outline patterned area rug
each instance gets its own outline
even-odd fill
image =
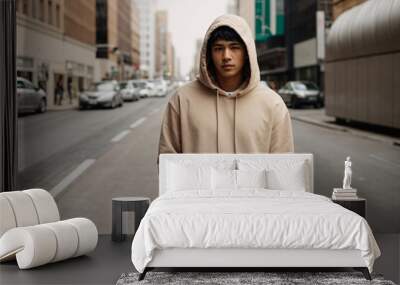
[[[392,281],[384,280],[382,276],[372,274],[373,281],[366,280],[360,272],[148,272],[144,280],[138,281],[139,273],[134,273],[122,274],[116,284],[118,285],[151,284],[157,284],[161,285],[166,284],[178,285],[191,284],[209,284],[218,285],[216,284],[226,285],[239,284],[237,285],[254,284],[281,285],[315,284],[334,285],[359,285],[357,284],[396,285]]]

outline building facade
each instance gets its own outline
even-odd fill
[[[330,0],[305,0],[301,1],[289,0],[277,1],[270,7],[271,14],[273,19],[270,20],[271,26],[271,36],[267,36],[266,40],[256,42],[258,51],[258,58],[261,69],[261,76],[263,80],[274,81],[276,88],[279,88],[288,81],[297,80],[311,81],[315,83],[323,90],[324,88],[324,57],[326,33],[332,21],[332,6]],[[256,22],[256,39],[259,30]],[[275,13],[272,12],[275,6]]]
[[[282,86],[287,80],[288,65],[287,56],[287,47],[285,44],[285,21],[286,17],[284,10],[286,6],[286,2],[282,0],[254,0],[255,9],[254,24],[254,36],[256,41],[256,45],[260,70],[261,79],[266,81],[273,82],[275,86]]]
[[[131,13],[132,11],[131,20],[131,55],[132,59],[133,77],[135,78],[139,78],[140,76],[139,72],[140,66],[140,31],[139,12],[138,8],[137,8],[135,0],[131,0]]]
[[[329,33],[326,52],[325,101],[326,113],[340,120],[348,120],[396,129],[400,129],[400,99],[398,92],[400,85],[400,1],[396,0],[381,1],[377,0],[370,0],[356,6],[359,1],[335,1],[333,9],[336,18]],[[347,11],[342,7],[348,7]]]
[[[200,60],[201,50],[203,42],[203,39],[200,39],[200,38],[196,40],[194,57],[193,60],[193,67],[190,73],[190,77],[191,79],[195,79],[198,74],[199,76],[200,70]]]
[[[154,0],[135,0],[136,5],[139,11],[140,41],[140,72],[142,78],[146,78],[153,79],[155,74],[155,4]]]
[[[88,88],[94,80],[95,50],[95,37],[96,33],[95,28],[95,17],[96,13],[95,8],[95,0],[80,0],[76,1],[64,1],[64,39],[69,44],[73,44],[80,47],[80,49],[87,49],[91,56],[85,59],[88,61],[85,65],[82,58],[79,58],[82,51],[77,49],[70,49],[70,52],[66,56],[66,70],[67,92],[72,92],[77,99],[78,93]]]
[[[121,0],[117,1],[105,0],[96,0],[96,45],[97,49],[96,56],[96,81],[104,79],[111,79],[124,80],[129,78],[133,75],[132,47],[131,16],[132,18],[131,4],[131,0]]]
[[[227,9],[229,14],[235,14],[240,16],[246,20],[249,25],[253,35],[254,38],[255,36],[255,12],[256,0],[230,0]]]
[[[173,79],[175,71],[175,50],[172,41],[172,34],[169,32],[167,32],[167,38],[166,45],[167,43],[166,60],[166,71],[164,74],[164,78],[167,79]]]
[[[71,95],[76,97],[78,92],[85,89],[93,80],[93,74],[95,59],[94,35],[95,27],[95,19],[94,0],[79,0],[75,1],[53,0],[40,0],[36,1],[22,0],[16,0],[17,16],[17,75],[28,79],[41,88],[46,91],[48,108],[52,108],[55,104],[55,85],[60,79],[63,84],[65,91],[71,90]],[[77,13],[76,7],[81,7]]]
[[[316,25],[316,14],[318,4],[316,0],[306,0],[302,1],[288,0],[285,3],[285,44],[287,51],[287,65],[288,69],[287,74],[287,80],[301,80],[312,81],[321,87],[321,79],[320,68],[317,56]]]
[[[366,1],[367,0],[328,0],[332,3],[333,7],[332,12],[333,19],[336,19],[339,15],[352,8]]]
[[[167,11],[163,10],[156,11],[155,22],[155,76],[158,78],[162,78],[166,76],[167,70],[167,61],[168,39],[168,22],[167,17],[168,19]]]
[[[255,4],[255,0],[238,0],[238,15],[244,18],[247,22],[248,23],[251,30],[254,38],[255,38],[255,9],[256,5]]]

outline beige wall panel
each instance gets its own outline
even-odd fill
[[[395,102],[394,99],[394,81],[392,77],[394,73],[395,65],[394,67],[395,54],[387,54],[383,56],[382,65],[383,72],[382,73],[383,80],[382,89],[385,98],[383,102],[384,106],[383,112],[379,113],[383,115],[384,125],[387,126],[394,127],[394,110],[393,106]]]
[[[370,57],[367,66],[367,80],[365,83],[367,86],[367,122],[370,123],[375,122],[376,124],[380,124],[375,111],[379,106],[379,100],[378,95],[379,89],[377,88],[377,84],[373,84],[373,82],[379,80],[379,79],[378,75],[377,77],[378,61],[376,57]]]
[[[324,83],[325,89],[325,110],[326,114],[332,116],[334,113],[332,109],[334,108],[335,92],[335,67],[336,63],[327,63],[325,66],[325,85]]]
[[[340,72],[340,62],[335,62],[334,76],[335,78],[334,89],[334,93],[333,95],[334,97],[332,109],[332,110],[336,117],[337,116],[339,115],[338,111],[339,109],[338,107],[340,99],[340,79],[341,81]]]
[[[382,79],[381,84],[378,82],[375,84],[379,84],[379,88],[381,91],[383,100],[381,100],[382,106],[382,110],[377,110],[381,118],[383,125],[393,127],[393,106],[394,102],[393,93],[393,86],[392,75],[394,71],[394,61],[393,63],[394,58],[393,54],[385,54],[387,55],[380,56],[379,59],[381,71],[382,71],[380,75]]]
[[[367,83],[368,86],[371,91],[369,94],[368,113],[368,122],[388,126],[392,126],[392,109],[391,82],[392,66],[391,55],[384,55],[372,57],[368,64],[369,76]]]
[[[368,58],[361,58],[357,60],[358,62],[358,72],[357,70],[358,76],[358,81],[356,82],[357,86],[357,108],[358,120],[362,121],[366,121],[367,119],[367,111],[368,89],[367,83],[368,77],[368,71],[367,67],[368,63]]]
[[[350,60],[345,62],[346,66],[346,71],[345,86],[346,90],[345,94],[346,94],[345,98],[346,102],[343,107],[346,113],[346,117],[354,120],[358,120],[358,101],[357,86],[356,82],[358,81],[357,62],[356,60]]]
[[[346,66],[345,62],[338,62],[337,65],[337,69],[336,76],[337,80],[335,83],[336,96],[335,105],[335,112],[337,115],[337,117],[343,118],[346,116],[346,112],[344,107],[346,103],[345,92],[346,94]]]

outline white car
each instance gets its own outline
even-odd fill
[[[139,96],[137,93],[137,87],[135,87],[135,84],[131,81],[123,81],[119,83],[119,86],[121,90],[122,97],[124,101],[135,101],[139,100]]]
[[[79,109],[85,109],[89,107],[103,107],[114,108],[123,106],[123,101],[120,90],[119,85],[117,81],[105,81],[93,84],[89,89],[89,90],[84,92],[79,95]]]
[[[323,99],[321,93],[319,89],[313,82],[303,81],[289,81],[280,89],[279,89],[278,93],[282,98],[285,103],[292,108],[297,108],[303,105],[312,105],[316,108],[319,108],[323,106]]]
[[[154,80],[155,96],[160,97],[165,97],[167,95],[168,89],[168,85],[166,81],[164,80],[156,80],[155,82]]]
[[[34,86],[30,81],[21,77],[17,77],[16,87],[17,89],[17,99],[18,113],[29,112],[27,111],[32,111],[40,113],[45,113],[47,105],[46,94],[43,90],[39,88]]]
[[[137,93],[140,98],[145,98],[149,96],[149,92],[147,88],[146,87],[146,80],[131,80],[131,81],[134,85],[136,88],[136,95]]]
[[[146,87],[148,94],[149,97],[153,97],[157,95],[157,92],[156,87],[154,83],[150,81],[148,81],[147,80],[146,85],[145,89]]]

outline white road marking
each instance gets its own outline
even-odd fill
[[[132,124],[130,126],[131,130],[132,129],[139,126],[140,125],[146,120],[146,117],[143,117],[139,119]]]
[[[125,136],[129,134],[130,132],[129,130],[125,130],[123,131],[114,137],[114,138],[110,141],[114,143],[119,141],[122,140]]]
[[[379,156],[374,154],[370,154],[369,157],[373,158],[379,161],[384,162],[392,166],[399,167],[400,167],[400,164],[387,160]]]
[[[61,193],[75,180],[87,169],[97,160],[94,159],[86,159],[86,160],[82,162],[79,166],[63,179],[62,178],[61,182],[51,189],[50,192],[54,198],[55,197],[57,196]]]

